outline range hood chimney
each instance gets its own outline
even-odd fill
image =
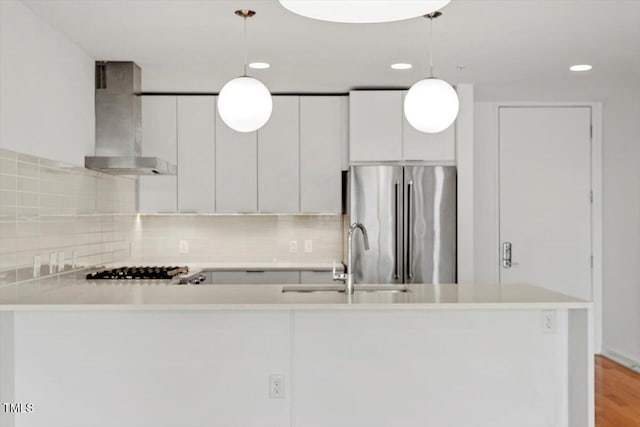
[[[141,99],[139,95],[141,88],[141,69],[134,62],[111,62],[97,61],[96,67],[95,109],[96,133],[95,156],[85,156],[85,168],[92,169],[111,174],[124,175],[176,175],[176,166],[156,157],[141,157]]]

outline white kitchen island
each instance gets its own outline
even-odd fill
[[[315,426],[574,427],[593,427],[593,369],[591,335],[591,304],[528,285],[411,285],[407,293],[357,293],[352,298],[340,293],[282,293],[282,285],[177,286],[156,283],[86,282],[81,275],[68,274],[0,289],[1,402],[32,403],[32,413],[1,414],[0,425],[14,427],[103,427]],[[272,390],[272,379],[282,384],[279,391]]]

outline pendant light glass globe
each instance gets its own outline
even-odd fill
[[[239,132],[252,132],[262,127],[270,118],[272,111],[272,98],[270,93],[266,86],[261,82],[254,78],[246,76],[242,76],[229,81],[223,87],[218,96],[218,112],[221,118],[228,127]]]
[[[438,133],[443,131],[453,124],[457,116],[459,108],[459,100],[455,89],[445,81],[437,78],[428,78],[416,82],[409,90],[404,101],[404,113],[407,120],[413,127],[422,132],[429,133]]]
[[[282,6],[292,12],[302,16],[318,20],[343,23],[377,23],[397,21],[418,17],[442,8],[448,4],[451,0],[279,0]]]

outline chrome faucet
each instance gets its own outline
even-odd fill
[[[347,258],[346,273],[336,274],[335,267],[334,264],[333,280],[341,280],[345,282],[345,293],[352,296],[354,292],[354,279],[352,271],[352,246],[353,234],[356,229],[360,229],[363,236],[365,250],[369,250],[369,244],[367,231],[364,225],[360,223],[353,223],[350,227],[348,232],[347,249]]]

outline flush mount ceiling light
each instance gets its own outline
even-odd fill
[[[459,108],[459,100],[456,92],[450,84],[433,76],[433,55],[432,50],[430,46],[430,77],[416,82],[408,91],[404,101],[404,113],[407,120],[414,128],[425,133],[439,133],[448,128],[456,119]],[[439,11],[424,16],[430,20],[430,42],[432,39],[433,19],[442,15]]]
[[[258,80],[247,75],[247,41],[246,20],[256,14],[252,10],[238,10],[234,13],[244,19],[244,74],[240,77],[231,80],[224,85],[218,96],[218,113],[226,125],[239,132],[252,132],[262,127],[269,120],[272,110],[272,100],[270,92],[264,84]]]
[[[412,64],[406,63],[396,63],[391,65],[391,68],[395,70],[407,70],[412,68]]]
[[[588,71],[592,69],[593,68],[591,65],[585,64],[581,64],[577,65],[574,65],[568,68],[572,71],[580,72],[584,71]]]
[[[265,62],[253,62],[249,64],[248,63],[248,67],[254,69],[266,69],[270,68],[270,64]]]
[[[325,21],[344,23],[376,23],[397,21],[421,16],[442,8],[448,4],[451,0],[280,0],[281,5],[293,13],[310,18]]]

